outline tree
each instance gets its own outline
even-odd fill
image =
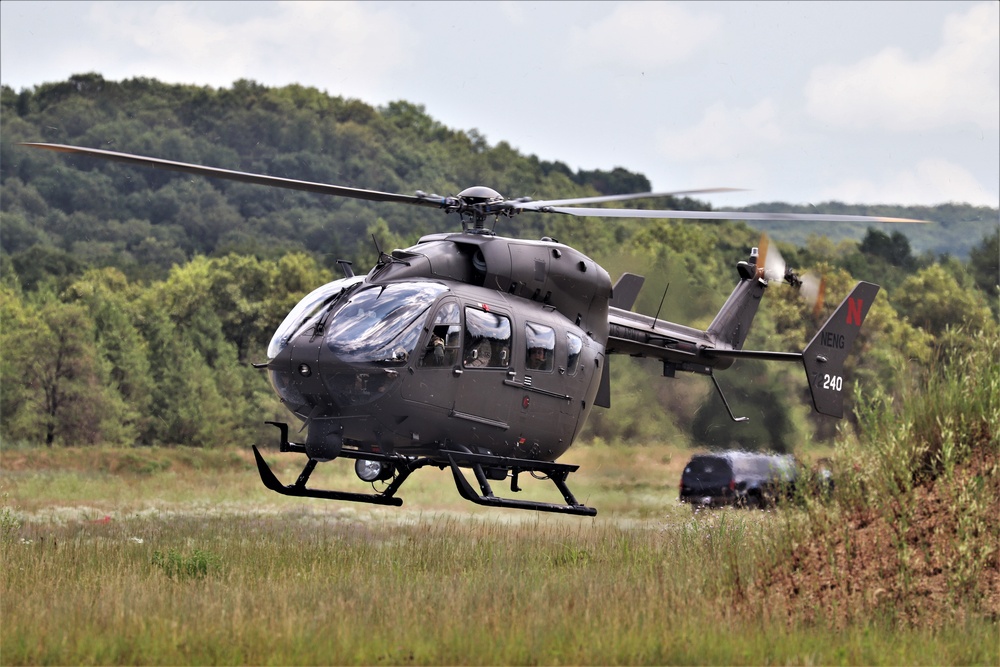
[[[980,291],[962,287],[953,275],[940,266],[936,264],[922,270],[904,281],[893,298],[901,314],[914,324],[938,338],[950,327],[962,327],[971,332],[980,331],[991,327],[991,314]]]
[[[894,231],[889,235],[877,229],[869,228],[859,247],[862,253],[884,259],[893,266],[908,269],[915,267],[915,260],[912,256],[909,240],[905,235],[898,231]]]
[[[3,345],[3,384],[4,436],[16,440],[43,443],[47,446],[93,444],[109,441],[120,442],[128,435],[123,432],[124,404],[110,382],[109,366],[101,356],[94,342],[94,324],[83,305],[65,304],[48,294],[32,303],[25,304],[11,290],[4,290],[4,325],[0,339]]]
[[[984,237],[981,244],[973,248],[970,252],[970,269],[977,287],[988,297],[989,303],[995,318],[1000,314],[1000,229],[997,229],[990,235]]]
[[[135,325],[138,316],[134,306],[138,293],[137,288],[129,285],[124,275],[117,269],[91,270],[67,289],[66,298],[85,307],[94,323],[94,343],[99,354],[108,365],[109,387],[121,401],[120,418],[122,444],[135,444],[147,421],[152,395],[148,346]]]

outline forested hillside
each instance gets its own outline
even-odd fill
[[[0,435],[5,443],[60,445],[94,443],[192,445],[247,444],[273,438],[261,422],[288,418],[252,362],[262,361],[268,338],[286,313],[307,291],[336,276],[336,260],[349,259],[363,272],[377,257],[373,238],[382,248],[405,247],[425,233],[456,230],[458,222],[432,210],[338,199],[51,154],[18,146],[23,141],[69,143],[284,177],[404,193],[420,190],[451,195],[471,185],[487,185],[510,197],[557,198],[649,190],[647,178],[621,169],[585,172],[520,154],[502,141],[493,146],[477,133],[444,127],[418,106],[398,101],[381,108],[296,85],[271,89],[246,80],[225,89],[166,84],[144,78],[115,82],[90,74],[20,92],[2,87],[0,150],[0,350]],[[827,276],[827,314],[859,278],[884,285],[848,371],[860,387],[898,388],[916,370],[933,368],[936,353],[980,335],[997,336],[998,235],[996,210],[951,207],[892,210],[889,214],[943,221],[941,240],[916,242],[894,227],[861,230],[858,239],[831,237],[828,225],[781,249],[791,265]],[[706,377],[659,378],[657,364],[618,358],[612,367],[613,408],[593,414],[587,436],[617,443],[670,439],[696,443],[789,449],[815,438],[828,438],[837,424],[810,416],[800,367],[744,361],[719,377],[736,412],[752,417],[750,424],[732,425]],[[604,265],[614,278],[627,269],[648,276],[636,309],[692,326],[705,327],[737,280],[734,266],[757,243],[760,233],[741,223],[583,220],[525,214],[500,222],[497,233],[528,238],[551,236],[579,248]],[[770,289],[747,347],[799,351],[816,328],[816,317],[791,289]],[[660,201],[656,207],[709,208],[697,200]]]

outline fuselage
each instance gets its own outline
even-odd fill
[[[286,406],[306,423],[306,448],[312,459],[334,458],[344,445],[367,451],[432,456],[442,448],[549,462],[557,458],[571,445],[593,406],[605,361],[611,284],[607,273],[585,255],[553,241],[526,242],[487,235],[456,234],[427,237],[411,248],[385,256],[367,276],[342,279],[319,288],[302,300],[277,330],[268,351],[270,382]]]

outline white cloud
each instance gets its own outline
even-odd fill
[[[912,58],[898,48],[886,48],[875,55],[847,66],[827,65],[815,68],[806,86],[807,109],[819,121],[833,125],[866,128],[876,127],[896,131],[916,131],[969,122],[986,129],[996,129],[1000,123],[1000,4],[987,2],[972,7],[968,12],[949,16],[945,21],[941,46],[927,58]]]
[[[731,108],[721,103],[710,105],[697,125],[678,131],[659,129],[656,134],[656,142],[660,153],[671,160],[689,162],[709,160],[729,160],[764,155],[790,140],[788,133],[779,121],[776,106],[771,100],[766,99],[750,108]]]
[[[94,3],[91,15],[94,25],[99,27],[104,43],[135,47],[145,75],[173,81],[191,82],[191,71],[203,72],[202,82],[223,87],[242,77],[276,85],[302,81],[339,83],[345,77],[368,91],[368,82],[407,62],[407,51],[414,47],[413,39],[398,18],[385,9],[374,9],[357,2],[307,2],[243,3],[246,10],[234,16],[222,12],[211,3],[174,2],[157,4],[135,3]]]
[[[722,22],[718,16],[691,13],[684,7],[673,3],[639,2],[618,4],[606,17],[586,27],[573,27],[570,32],[568,61],[573,64],[591,66],[624,66],[648,71],[683,61],[720,35]]]
[[[824,189],[821,200],[836,200],[847,203],[873,203],[921,205],[934,205],[946,202],[966,202],[978,205],[995,205],[996,194],[988,192],[972,173],[963,167],[946,160],[929,158],[920,161],[912,168],[886,177],[878,181],[859,179],[849,179]]]

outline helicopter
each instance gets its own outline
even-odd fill
[[[558,462],[580,433],[593,407],[611,407],[610,359],[614,354],[659,359],[665,378],[681,372],[710,376],[731,419],[747,421],[734,415],[714,374],[742,358],[802,362],[815,411],[836,418],[843,417],[844,364],[880,286],[859,281],[800,353],[742,349],[765,291],[773,281],[802,286],[803,280],[763,243],[736,264],[737,284],[709,326],[700,330],[632,311],[645,278],[626,272],[613,283],[607,270],[581,252],[550,237],[526,241],[495,234],[498,219],[527,214],[641,218],[901,222],[923,221],[870,216],[603,208],[595,204],[727,190],[723,189],[619,194],[556,200],[507,199],[487,186],[472,186],[451,197],[419,192],[409,195],[288,179],[99,149],[44,143],[24,143],[30,147],[197,175],[362,200],[435,208],[459,217],[462,231],[425,235],[412,247],[384,252],[366,275],[355,275],[350,262],[340,261],[345,276],[312,290],[289,312],[269,342],[266,362],[257,364],[286,408],[301,422],[302,442],[291,441],[287,422],[265,422],[279,429],[278,452],[303,454],[308,460],[293,484],[281,483],[255,443],[251,448],[264,487],[287,496],[401,506],[398,490],[413,472],[428,466],[451,470],[459,496],[478,505],[592,516],[598,511],[577,500],[566,481],[579,466]],[[307,484],[318,463],[353,459],[357,478],[372,485],[372,493],[314,488]],[[564,501],[560,503],[496,495],[490,483],[509,481],[511,494],[520,493],[522,474],[553,482]]]

